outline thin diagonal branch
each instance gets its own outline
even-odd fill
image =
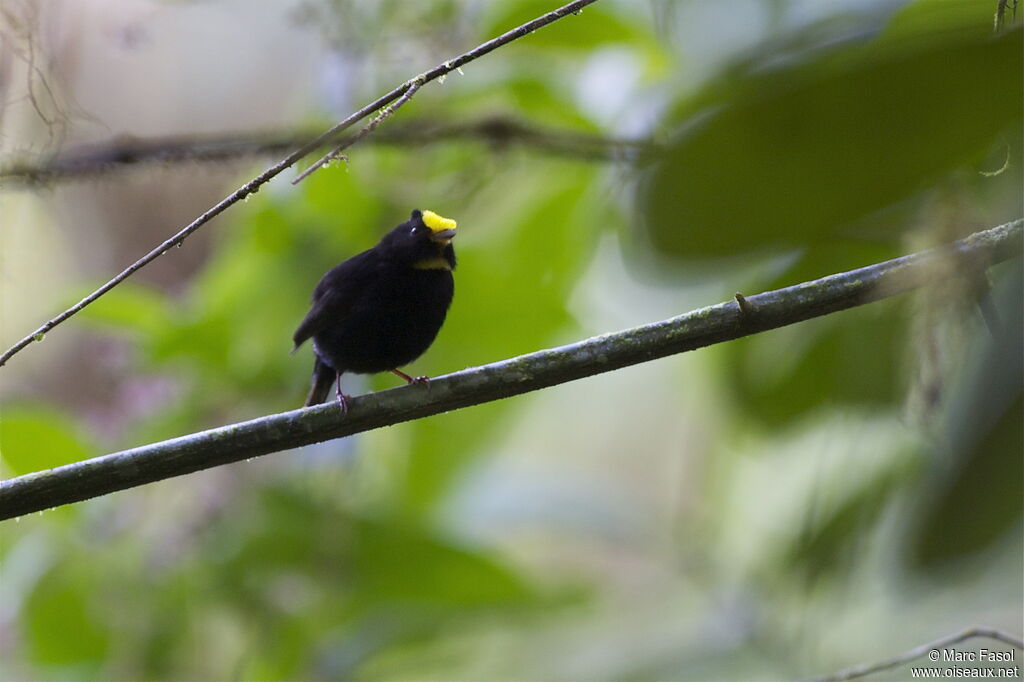
[[[48,332],[82,310],[146,265],[181,243],[192,233],[234,204],[259,190],[261,186],[308,154],[367,116],[398,99],[415,83],[424,84],[440,77],[498,48],[581,9],[598,0],[575,0],[566,5],[522,25],[495,38],[406,82],[362,108],[272,166],[230,194],[191,223],[138,260],[98,289],[21,339],[0,356],[0,368],[16,354],[35,341],[41,341]]]
[[[340,155],[343,150],[353,145],[372,132],[385,120],[393,115],[395,111],[410,100],[423,83],[413,80],[400,98],[386,107],[353,137],[339,144],[332,150],[315,162],[292,181],[293,185],[301,181],[313,172]]]
[[[805,283],[744,298],[743,308],[733,300],[658,322],[434,378],[428,388],[415,385],[355,397],[343,416],[334,403],[296,410],[176,438],[0,482],[0,519],[5,519],[245,459],[517,395],[636,364],[773,329],[893,296],[927,285],[943,270],[934,267],[943,259],[955,257],[965,275],[975,275],[993,264],[1020,255],[1024,220],[1018,220],[945,246]]]
[[[891,658],[873,663],[854,666],[828,675],[812,678],[807,682],[840,682],[865,676],[899,667],[935,651],[940,657],[942,650],[974,638],[984,638],[996,640],[1015,648],[1024,650],[1024,641],[994,628],[982,627],[971,627],[961,632],[918,646]],[[940,658],[930,658],[934,662]]]

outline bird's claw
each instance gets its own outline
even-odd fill
[[[429,377],[424,375],[415,377],[413,377],[397,369],[392,369],[390,371],[404,380],[409,384],[415,384],[429,386],[430,381]]]
[[[343,393],[341,385],[341,372],[338,372],[336,378],[336,390],[335,392],[337,397],[339,408],[341,411],[342,415],[348,414],[349,404],[351,400],[351,396]]]

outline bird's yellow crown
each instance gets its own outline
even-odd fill
[[[457,221],[447,218],[428,210],[422,210],[422,222],[435,233],[450,229],[453,230],[457,229]]]

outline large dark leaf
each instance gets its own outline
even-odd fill
[[[679,128],[665,156],[645,180],[640,197],[647,234],[655,247],[673,256],[714,256],[826,242],[851,229],[849,222],[913,196],[986,153],[1004,130],[1020,126],[1022,93],[1021,28],[993,37],[974,30],[942,30],[923,21],[902,27],[898,41],[888,34],[870,44],[838,49],[772,71],[714,85],[715,96],[697,95],[706,105]]]
[[[935,470],[911,542],[910,563],[917,568],[934,569],[954,559],[975,553],[995,545],[1013,529],[1019,530],[1024,508],[1024,438],[1024,361],[1020,352],[1024,344],[1024,301],[1021,296],[1024,274],[1018,261],[1000,281],[992,297],[999,317],[994,335],[983,329],[973,346],[962,377],[951,387],[943,437],[932,451]],[[1012,539],[1020,546],[1019,532]]]
[[[745,416],[775,427],[824,407],[857,406],[872,408],[895,405],[901,394],[903,385],[900,358],[904,348],[903,308],[898,301],[863,308],[740,340],[726,347],[728,377],[739,407],[745,410]]]

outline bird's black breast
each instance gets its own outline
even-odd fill
[[[379,263],[374,277],[369,278],[355,295],[351,308],[343,318],[331,323],[313,336],[316,351],[322,360],[339,372],[372,373],[382,372],[410,363],[424,353],[434,340],[444,321],[454,293],[454,283],[451,271],[443,269],[418,269]]]

